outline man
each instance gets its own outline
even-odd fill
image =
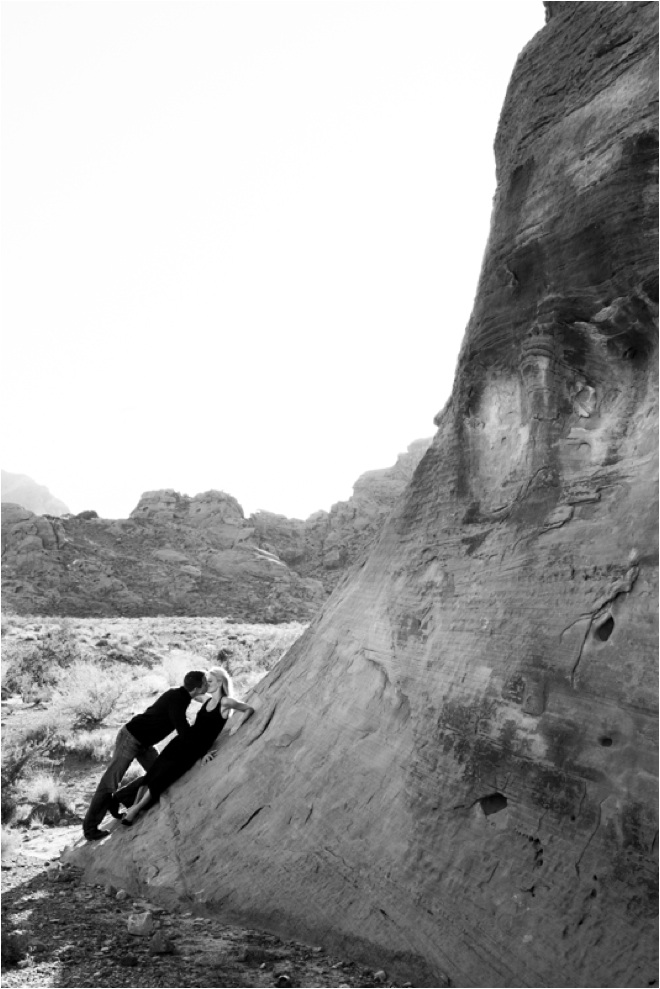
[[[147,771],[159,755],[154,745],[176,730],[180,736],[186,737],[192,729],[186,718],[186,711],[191,701],[199,698],[207,692],[207,683],[205,673],[198,671],[191,671],[184,676],[183,686],[166,691],[147,710],[131,719],[118,733],[112,759],[99,783],[83,822],[83,834],[88,841],[98,840],[108,836],[110,832],[99,828],[107,810],[116,817],[120,816],[112,801],[112,796],[134,758]]]

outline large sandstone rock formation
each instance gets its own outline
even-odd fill
[[[260,709],[254,720],[223,740],[218,760],[187,775],[134,829],[79,852],[96,881],[108,876],[137,889],[368,957],[417,986],[637,987],[656,984],[657,552],[657,287],[655,194],[657,5],[649,3],[548,3],[551,19],[521,54],[510,83],[496,143],[498,182],[490,238],[451,400],[438,418],[438,434],[364,566],[336,590],[322,614],[257,690]]]
[[[392,468],[366,473],[356,483],[352,498],[302,521],[262,512],[247,519],[235,497],[214,490],[191,498],[170,490],[146,492],[128,520],[105,520],[88,511],[72,518],[40,517],[17,505],[3,503],[2,554],[4,601],[20,613],[86,616],[215,615],[242,621],[277,622],[312,619],[341,576],[358,561],[377,535],[431,440],[414,442]]]
[[[49,514],[55,516],[61,516],[69,513],[69,509],[64,502],[52,495],[48,488],[35,482],[31,477],[2,470],[1,475],[1,501],[20,505],[38,515]]]

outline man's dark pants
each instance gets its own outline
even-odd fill
[[[143,745],[130,733],[126,727],[122,727],[117,736],[112,760],[102,776],[83,822],[83,831],[86,837],[93,833],[100,825],[107,811],[112,793],[117,789],[132,761],[136,759],[145,770],[149,769],[156,760],[158,753],[155,747]]]

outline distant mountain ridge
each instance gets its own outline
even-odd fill
[[[16,504],[28,509],[38,515],[47,515],[60,516],[69,514],[70,510],[64,502],[54,496],[46,486],[40,484],[27,475],[17,474],[1,470],[1,502]]]
[[[223,492],[210,491],[190,497],[169,489],[145,492],[128,519],[105,520],[90,511],[55,519],[51,511],[44,517],[16,503],[2,505],[2,585],[5,604],[19,613],[71,616],[109,616],[190,615],[229,617],[236,621],[278,622],[311,620],[347,571],[361,560],[374,541],[432,441],[428,439],[413,442],[391,467],[364,473],[356,482],[351,499],[334,504],[329,512],[316,512],[305,521],[261,511],[246,518],[237,499]]]

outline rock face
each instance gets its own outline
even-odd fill
[[[46,486],[40,485],[27,475],[14,474],[3,470],[1,476],[2,503],[7,502],[19,505],[38,515],[48,514],[56,517],[70,513],[68,507],[60,500],[53,496]]]
[[[657,148],[657,6],[649,3],[549,3],[553,16],[521,54],[512,77],[496,142],[498,182],[489,244],[450,402],[439,417],[436,437],[364,566],[339,586],[317,620],[257,689],[258,715],[223,740],[217,761],[190,772],[133,830],[79,852],[95,880],[118,879],[148,892],[363,956],[418,986],[638,987],[655,984],[657,888],[657,397],[655,153]]]
[[[321,580],[327,591],[332,591],[347,568],[354,564],[374,541],[431,443],[431,438],[413,441],[392,467],[363,473],[356,481],[351,499],[334,504],[329,512],[319,511],[304,521],[293,519],[267,512],[258,512],[250,518],[259,545],[273,552],[302,575]]]
[[[92,511],[63,519],[38,516],[18,505],[4,504],[2,539],[3,591],[5,602],[18,612],[82,616],[202,615],[229,616],[238,621],[306,621],[314,616],[339,579],[373,541],[431,441],[414,442],[392,468],[363,475],[356,484],[353,497],[303,522],[263,512],[246,519],[236,498],[215,490],[189,498],[170,489],[145,493],[128,520],[102,520]]]

